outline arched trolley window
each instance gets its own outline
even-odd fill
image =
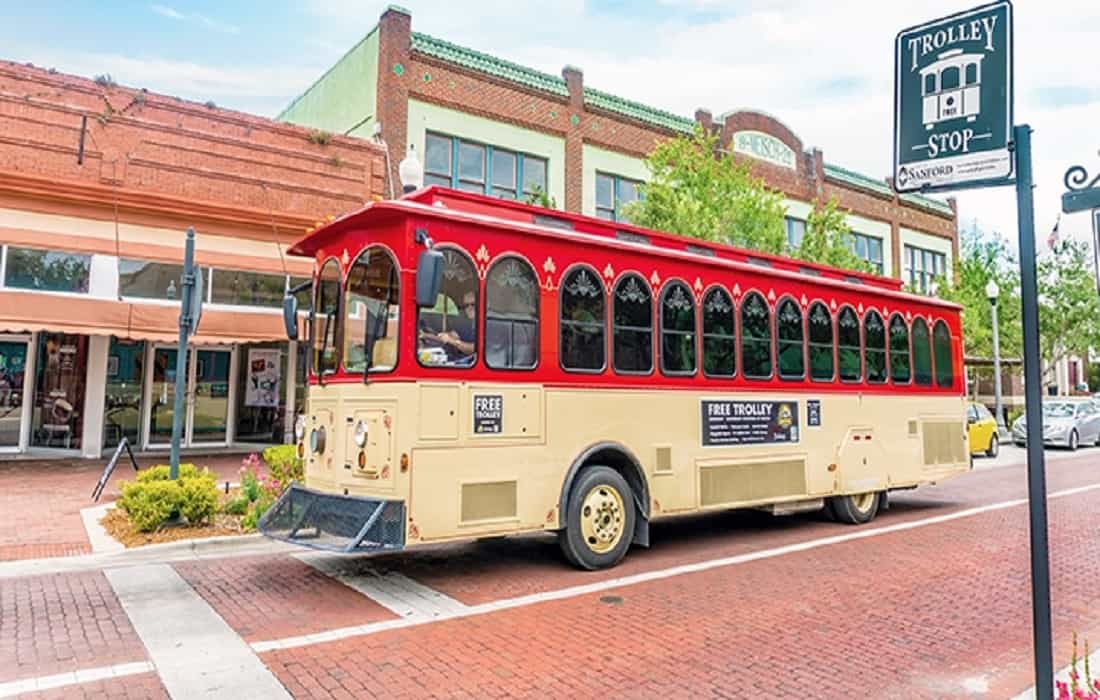
[[[846,382],[858,382],[862,379],[860,322],[855,310],[848,306],[844,306],[840,311],[837,318],[838,356],[838,364],[840,380]]]
[[[583,266],[574,269],[567,274],[561,288],[560,317],[560,361],[563,368],[570,371],[600,372],[606,367],[605,354],[606,303],[604,289],[600,277],[591,267]]]
[[[864,325],[864,358],[867,381],[871,383],[883,383],[887,381],[887,340],[884,323],[880,314],[873,310],[865,314]]]
[[[721,288],[715,287],[704,295],[702,304],[703,360],[703,371],[707,377],[733,377],[736,370],[736,347],[734,307],[730,295]]]
[[[379,372],[390,371],[396,366],[398,349],[399,271],[396,263],[386,250],[378,246],[370,246],[362,252],[349,269],[346,286],[344,336],[344,368],[348,373]]]
[[[320,375],[335,372],[338,365],[338,344],[339,308],[341,271],[337,259],[330,259],[325,262],[320,271],[315,296],[312,333],[313,351],[312,365],[314,372]]]
[[[890,341],[890,351],[889,356],[891,372],[891,379],[894,383],[903,384],[909,383],[911,379],[909,333],[908,327],[903,317],[899,314],[894,314],[891,318],[889,327]]]
[[[933,331],[933,339],[936,380],[937,385],[941,387],[952,387],[954,383],[954,373],[953,357],[950,332],[946,323],[941,320],[935,323]]]
[[[789,298],[782,301],[776,311],[777,342],[779,375],[782,379],[793,380],[803,379],[805,375],[804,366],[804,333],[801,309],[795,300]]]
[[[770,311],[763,297],[757,293],[749,293],[741,306],[741,324],[742,332],[741,345],[743,373],[745,377],[753,379],[769,379],[772,375],[772,357]]]
[[[686,285],[680,282],[671,282],[666,286],[661,298],[661,368],[663,373],[671,375],[690,375],[695,373],[696,365],[695,338],[695,306],[692,294]]]
[[[507,256],[492,264],[486,279],[486,302],[485,343],[486,363],[489,367],[499,369],[532,369],[538,365],[538,345],[539,283],[531,266],[522,259],[515,256]]]
[[[616,372],[631,374],[647,374],[653,370],[653,332],[652,296],[647,281],[636,275],[630,274],[623,277],[616,285],[613,292],[613,365]]]
[[[916,385],[931,386],[933,382],[932,359],[929,329],[926,321],[919,317],[912,322],[912,344],[913,374]]]
[[[467,368],[475,364],[477,356],[477,345],[479,302],[479,281],[475,266],[468,256],[456,249],[440,247],[443,258],[443,268],[440,290],[433,307],[418,309],[417,324],[418,339],[417,358],[421,365]]]
[[[811,379],[815,381],[833,381],[834,375],[833,321],[827,306],[821,302],[816,302],[811,305],[808,313],[809,359]]]

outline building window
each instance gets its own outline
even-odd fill
[[[694,375],[696,366],[695,339],[695,308],[692,294],[684,283],[675,282],[668,285],[662,295],[661,314],[661,366],[663,373],[671,375]]]
[[[648,284],[638,275],[626,275],[616,286],[613,293],[613,363],[615,371],[621,373],[638,373],[645,374],[652,371],[652,297]]]
[[[252,272],[214,268],[210,270],[211,284],[211,303],[243,306],[280,307],[286,290],[286,276]]]
[[[605,220],[618,221],[627,221],[624,210],[625,206],[642,198],[642,182],[611,174],[596,172],[596,216]]]
[[[703,367],[705,375],[715,377],[734,377],[736,366],[736,341],[734,323],[733,303],[728,293],[720,288],[715,288],[704,297],[702,309],[703,351]]]
[[[8,246],[4,283],[8,287],[43,291],[87,293],[89,288],[91,256]]]
[[[489,270],[486,281],[486,306],[485,349],[486,364],[491,368],[502,369],[532,369],[538,364],[538,344],[539,284],[535,273],[526,262],[516,256],[508,256],[495,263]]]
[[[560,353],[562,367],[567,370],[600,372],[605,366],[605,324],[606,318],[604,289],[598,273],[587,267],[578,267],[566,277],[561,289]]]
[[[785,220],[787,239],[790,250],[796,250],[801,244],[806,232],[806,221],[798,218],[787,216]]]
[[[487,194],[511,200],[520,199],[539,191],[547,192],[547,162],[544,158],[508,149],[435,133],[427,133],[426,138],[424,184],[435,184],[481,194]]]
[[[942,253],[913,246],[907,244],[904,249],[909,282],[912,288],[922,293],[929,293],[933,279],[946,275],[946,255]]]
[[[851,247],[856,256],[870,264],[873,270],[881,276],[884,272],[883,247],[882,239],[876,237],[864,235],[856,232],[851,232]]]
[[[172,300],[178,300],[183,270],[183,265],[130,259],[120,259],[118,264],[119,274],[119,294],[124,297]]]

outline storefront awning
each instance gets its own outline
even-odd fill
[[[121,338],[172,343],[178,340],[178,305],[143,303],[70,295],[12,291],[1,291],[0,296],[0,332],[24,332],[43,331],[90,335],[111,335]],[[274,312],[232,311],[206,308],[203,313],[197,334],[192,337],[192,342],[203,344],[220,344],[258,342],[286,339],[281,313]]]

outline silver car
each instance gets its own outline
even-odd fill
[[[1051,398],[1043,402],[1042,409],[1044,445],[1064,447],[1075,451],[1081,444],[1100,446],[1100,406],[1092,399]],[[1026,442],[1026,416],[1020,416],[1012,425],[1013,440],[1017,446],[1024,446]]]

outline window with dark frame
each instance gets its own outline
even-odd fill
[[[782,301],[777,308],[776,315],[778,363],[780,379],[793,380],[805,378],[804,343],[804,332],[801,309],[795,300],[789,298]]]
[[[704,374],[709,377],[733,377],[736,371],[736,344],[734,306],[730,296],[724,289],[716,287],[709,291],[703,298],[702,306],[703,368]]]
[[[883,383],[887,381],[887,368],[886,364],[887,346],[885,327],[881,315],[872,310],[865,315],[864,328],[864,352],[867,381],[873,383]]]
[[[690,375],[695,373],[696,363],[695,340],[696,336],[694,299],[688,287],[680,282],[672,282],[667,285],[661,297],[661,368],[663,373],[671,375]]]
[[[339,333],[337,328],[340,324],[339,305],[341,274],[338,261],[330,258],[322,267],[315,295],[316,300],[315,307],[313,341],[314,345],[313,368],[319,374],[335,372],[338,364]]]
[[[924,386],[931,386],[933,382],[932,360],[929,330],[927,323],[919,317],[912,322],[911,332],[913,375],[916,384]]]
[[[952,387],[954,383],[954,366],[950,331],[944,321],[940,320],[935,323],[933,330],[933,339],[935,364],[936,382],[939,387]]]
[[[617,373],[648,374],[653,370],[653,327],[652,296],[648,283],[639,276],[631,274],[623,277],[616,285],[613,292],[613,331],[613,368]]]
[[[390,371],[397,365],[398,347],[399,271],[396,262],[382,247],[372,246],[362,251],[348,271],[344,302],[344,329],[343,366],[348,373],[361,373],[368,369],[372,372]]]
[[[89,292],[91,255],[70,253],[30,248],[7,246],[4,283],[6,287],[32,290],[77,293],[83,294]]]
[[[604,289],[599,274],[588,266],[574,268],[565,278],[561,288],[560,355],[562,368],[568,371],[601,372],[606,365],[605,351],[606,305]]]
[[[480,294],[478,273],[472,260],[459,249],[440,245],[443,264],[440,288],[434,306],[417,309],[417,361],[423,366],[437,366],[469,368],[476,364],[477,354],[479,300]]]
[[[808,315],[810,378],[815,381],[831,381],[835,378],[834,365],[833,324],[832,318],[827,306],[821,302],[816,302],[811,305]]]
[[[884,274],[883,243],[881,238],[862,234],[852,231],[850,235],[850,245],[854,254],[862,260],[870,264],[874,271],[880,275]]]
[[[793,251],[798,249],[802,242],[806,233],[807,223],[805,220],[789,216],[785,216],[785,222],[786,234],[789,249]]]
[[[891,315],[889,330],[890,334],[890,350],[889,355],[891,379],[894,383],[905,384],[909,383],[911,379],[910,360],[909,332],[907,324],[900,314]]]
[[[489,145],[429,131],[426,135],[424,173],[424,182],[512,200],[523,199],[538,192],[547,193],[547,159],[507,148]]]
[[[770,379],[772,374],[771,328],[769,308],[763,297],[757,293],[749,293],[741,305],[741,348],[743,373],[746,378],[757,379]]]
[[[939,252],[925,249],[911,245],[905,245],[904,250],[909,282],[914,289],[925,294],[930,292],[933,279],[946,275],[946,254]]]
[[[862,379],[861,356],[860,324],[856,312],[851,307],[846,306],[841,309],[837,317],[837,328],[838,368],[841,381],[852,382],[858,382]]]
[[[538,363],[539,282],[530,264],[515,256],[506,256],[494,263],[486,276],[485,355],[487,366],[496,369],[534,369]]]
[[[608,173],[596,172],[596,217],[612,221],[624,221],[628,220],[623,209],[628,204],[642,198],[643,182]]]

